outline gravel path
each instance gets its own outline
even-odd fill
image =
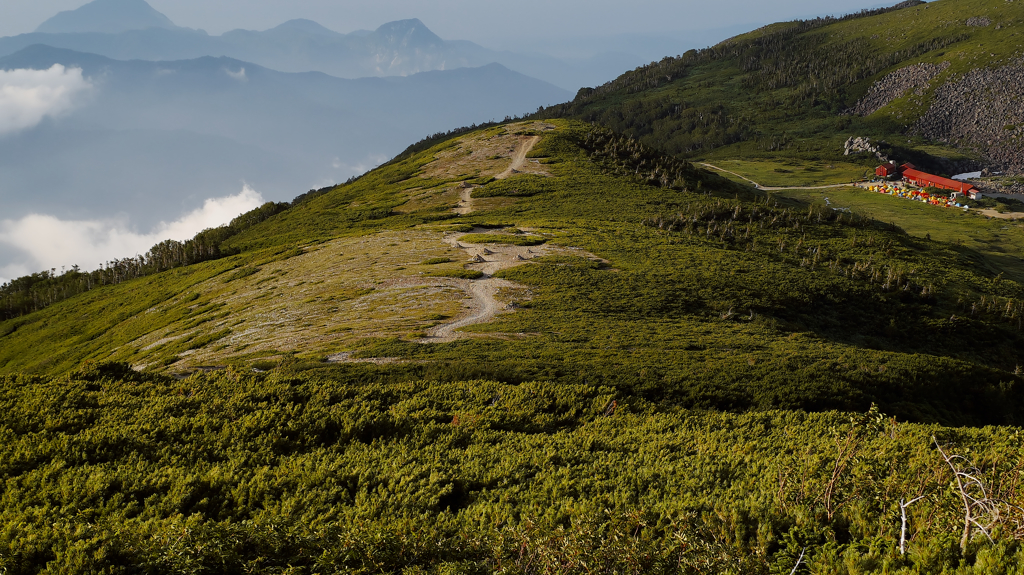
[[[510,281],[492,277],[497,271],[522,264],[532,258],[547,254],[550,248],[546,246],[525,247],[503,244],[474,244],[462,242],[461,238],[467,234],[455,234],[447,236],[444,241],[464,251],[470,259],[483,259],[465,267],[483,272],[484,276],[477,280],[460,280],[469,296],[465,313],[453,322],[436,326],[428,331],[421,343],[437,343],[453,341],[464,336],[456,331],[462,328],[491,321],[498,314],[506,311],[507,305],[497,299],[498,292],[503,288],[528,289],[524,286]],[[492,231],[484,229],[478,229],[469,233],[478,233]]]
[[[462,215],[471,214],[474,210],[474,202],[472,196],[472,192],[477,186],[468,185],[464,184],[465,187],[460,188],[460,200],[457,206],[453,210],[454,213]]]
[[[701,163],[701,165],[715,170],[731,174],[751,183],[759,190],[768,191],[799,190],[811,190],[850,187],[856,186],[857,182],[839,184],[816,186],[805,186],[801,187],[797,186],[783,187],[766,187],[740,174],[706,163]]]
[[[527,155],[542,138],[539,136],[532,136],[526,140],[517,150],[512,158],[512,163],[506,170],[495,176],[495,179],[503,179],[507,178],[521,170],[525,163]]]

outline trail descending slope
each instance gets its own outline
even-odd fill
[[[747,177],[735,172],[721,168],[717,166],[707,163],[701,163],[702,166],[733,175],[746,181],[751,183],[757,189],[764,191],[804,190],[812,190],[836,188],[851,187],[856,186],[857,182],[812,186],[765,186]]]
[[[511,164],[506,170],[495,176],[496,179],[505,179],[521,171],[526,161],[526,156],[536,145],[541,140],[540,136],[532,136],[520,144],[512,158]]]
[[[466,336],[456,332],[462,328],[491,321],[498,314],[508,310],[509,305],[499,300],[498,295],[501,290],[528,290],[527,286],[506,280],[492,277],[497,271],[523,264],[538,256],[547,255],[553,251],[550,246],[525,247],[501,244],[476,244],[459,241],[468,234],[456,234],[445,237],[445,242],[465,252],[472,263],[465,267],[485,273],[483,277],[477,280],[464,280],[466,284],[465,289],[470,300],[466,305],[468,309],[463,316],[453,322],[437,326],[429,330],[426,338],[419,340],[424,343],[438,343],[452,341]],[[479,229],[473,231],[480,232],[487,230]]]

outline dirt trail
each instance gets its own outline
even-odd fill
[[[466,187],[460,187],[460,200],[457,206],[453,210],[454,213],[464,215],[474,212],[474,204],[472,196],[472,193],[476,186],[466,184],[462,184]]]
[[[489,322],[506,307],[496,299],[497,291],[503,287],[520,287],[515,283],[491,277],[470,282],[467,290],[472,300],[469,306],[469,315],[451,323],[438,326],[428,331],[427,337],[420,341],[426,343],[436,343],[454,341],[460,337],[456,330],[472,325]]]
[[[994,218],[1011,220],[1024,219],[1024,213],[1016,212],[1009,212],[1001,213],[993,209],[980,209],[976,211],[986,216]]]
[[[701,165],[715,170],[731,174],[751,183],[757,189],[765,191],[803,190],[829,189],[834,188],[850,187],[858,185],[856,183],[848,183],[817,186],[803,186],[775,187],[766,187],[740,174],[706,163],[701,163]]]
[[[526,156],[542,138],[539,136],[532,136],[525,140],[518,148],[512,158],[512,163],[506,170],[495,176],[495,179],[503,179],[507,178],[521,170],[526,161]]]
[[[480,271],[485,274],[483,278],[476,280],[461,280],[469,297],[465,314],[453,322],[437,326],[428,330],[426,338],[420,340],[421,343],[434,343],[449,342],[467,336],[456,331],[461,328],[491,321],[497,315],[506,311],[508,306],[497,299],[498,291],[504,288],[524,290],[528,287],[510,281],[492,277],[497,271],[525,263],[531,259],[548,254],[552,248],[545,245],[528,247],[500,244],[475,244],[462,242],[461,238],[466,234],[454,234],[446,237],[444,241],[464,251],[475,263],[468,264],[466,268]],[[477,229],[470,233],[492,232],[485,229]]]

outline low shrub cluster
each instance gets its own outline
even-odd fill
[[[333,372],[210,373],[179,380],[137,374],[121,364],[105,364],[55,378],[7,376],[0,381],[0,501],[0,569],[9,574],[36,573],[667,573],[1012,573],[1024,561],[1020,429],[1011,428],[964,429],[902,423],[873,410],[863,414],[784,412],[729,414],[664,408],[601,386],[477,381],[373,383],[376,367],[354,366]]]

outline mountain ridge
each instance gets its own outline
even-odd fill
[[[285,72],[321,71],[339,77],[351,78],[390,75],[405,75],[429,70],[479,66],[498,61],[509,68],[570,90],[607,79],[617,73],[623,64],[631,66],[643,63],[634,56],[624,56],[606,63],[598,59],[571,64],[551,57],[490,50],[469,41],[446,41],[438,37],[417,18],[384,23],[375,31],[357,31],[347,34],[335,32],[311,21],[290,21],[264,31],[235,29],[216,37],[199,30],[169,26],[122,30],[117,33],[102,33],[84,24],[70,33],[54,33],[47,27],[34,33],[0,38],[0,56],[11,54],[34,44],[45,44],[87,53],[94,53],[120,60],[143,59],[157,61],[188,59],[209,55],[225,55]]]
[[[167,17],[154,9],[144,0],[94,0],[76,9],[62,12],[41,23],[34,32],[41,33],[118,33],[134,30],[143,30],[151,28],[160,28],[174,30],[179,28]]]
[[[489,378],[525,380],[541,376],[553,350],[561,350],[557,380],[569,383],[580,373],[601,372],[603,380],[686,405],[858,409],[872,401],[904,418],[950,421],[1015,422],[1016,387],[995,391],[1020,359],[1016,321],[1024,288],[975,261],[997,262],[970,250],[910,236],[891,225],[800,202],[773,203],[771,198],[604,130],[577,123],[532,122],[496,125],[433,144],[344,185],[329,188],[256,219],[223,241],[221,258],[98,289],[9,322],[0,369],[43,369],[59,356],[59,370],[86,359],[124,361],[158,371],[184,372],[216,365],[268,365],[287,354],[317,365],[334,356],[402,363],[413,357],[423,369],[461,364],[461,349],[486,350],[514,360],[493,362]],[[462,340],[431,343],[427,328],[460,318],[461,297],[437,297],[438,290],[468,294],[481,276],[466,273],[486,268],[508,249],[505,244],[524,246],[511,266],[491,274],[506,282],[505,311],[486,324],[463,329]],[[78,338],[75,326],[40,319],[62,315],[67,304],[105,310],[84,333],[104,332],[99,340]],[[636,321],[650,321],[642,355],[646,371],[669,383],[658,387],[633,373],[637,341],[619,342],[615,330],[641,330]],[[827,376],[829,364],[851,358],[889,366],[866,380],[854,370]],[[746,387],[695,366],[724,361],[760,382]],[[269,330],[260,301],[270,294],[280,320]],[[537,161],[529,170],[506,170],[507,159],[522,154]],[[787,367],[773,359],[777,347],[805,358]],[[47,340],[67,342],[51,360],[44,351]],[[985,344],[968,350],[951,344],[964,336]],[[192,309],[202,309],[210,324],[196,330]],[[309,274],[334,277],[330,284],[308,286]],[[988,311],[971,320],[971,302],[984,302]],[[150,264],[125,261],[122,273]],[[911,333],[927,333],[927,342],[905,339]],[[110,305],[123,310],[109,326]],[[977,388],[962,388],[966,371]],[[157,309],[155,317],[127,309]],[[152,291],[172,278],[176,287]],[[122,302],[111,294],[138,294]]]

